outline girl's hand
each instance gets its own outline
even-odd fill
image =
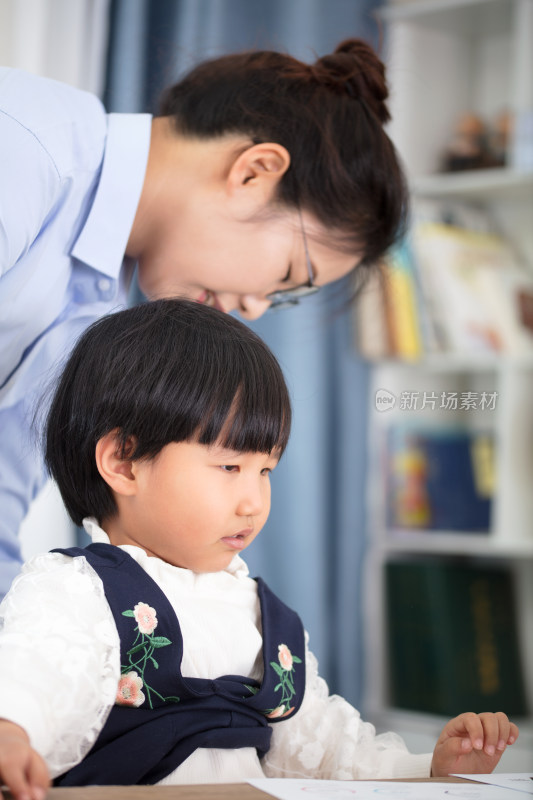
[[[44,800],[50,781],[47,767],[41,756],[31,748],[29,739],[24,729],[14,723],[4,720],[0,720],[0,782],[6,785],[16,800]]]
[[[518,729],[503,712],[496,713],[464,713],[448,722],[444,728],[434,749],[431,772],[432,776],[446,776],[453,773],[491,773],[498,763],[507,746],[513,744],[518,736]]]

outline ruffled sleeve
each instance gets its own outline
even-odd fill
[[[0,606],[0,717],[18,723],[28,734],[33,748],[41,754],[47,763],[52,777],[59,775],[82,760],[95,741],[114,703],[120,672],[120,648],[117,630],[105,597],[101,580],[83,557],[70,558],[61,554],[38,555],[26,565]]]
[[[266,777],[334,779],[338,780],[413,777],[429,777],[432,754],[411,755],[401,737],[393,733],[377,734],[373,725],[362,720],[358,711],[340,696],[330,695],[327,684],[318,674],[317,660],[307,647],[306,652],[306,688],[303,702],[299,711],[294,717],[272,725],[273,731],[270,750],[261,762]]]

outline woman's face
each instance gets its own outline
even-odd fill
[[[342,278],[356,266],[357,258],[324,245],[328,238],[326,229],[307,213],[287,210],[241,218],[218,197],[195,197],[160,229],[151,249],[139,258],[139,283],[142,290],[150,299],[173,296],[182,296],[218,307],[227,312],[238,310],[243,318],[254,319],[262,315],[270,306],[267,294],[284,289],[290,289],[308,282],[308,273],[305,254],[303,224],[313,273],[313,284],[320,286]]]

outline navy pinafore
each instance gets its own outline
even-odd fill
[[[84,548],[53,550],[72,557],[83,556],[101,578],[120,638],[121,675],[117,696],[119,703],[114,705],[94,745],[82,762],[54,780],[55,786],[154,784],[170,774],[198,748],[226,748],[255,747],[260,757],[268,751],[272,732],[269,723],[282,721],[295,714],[301,705],[305,687],[305,646],[303,626],[297,614],[276,597],[261,579],[257,579],[262,625],[264,676],[261,684],[245,676],[225,675],[214,680],[182,677],[181,672],[183,642],[179,622],[169,601],[157,584],[128,553],[110,544],[96,543]]]

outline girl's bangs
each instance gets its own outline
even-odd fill
[[[242,452],[279,453],[280,458],[287,445],[290,434],[291,420],[290,402],[284,385],[262,386],[263,391],[252,391],[244,384],[240,384],[230,401],[222,402],[220,397],[215,399],[205,420],[200,426],[197,433],[199,443],[204,444],[218,443],[227,449]]]

